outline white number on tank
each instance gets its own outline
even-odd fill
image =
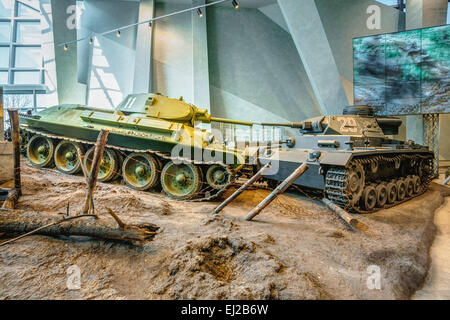
[[[338,120],[341,124],[340,131],[343,132],[347,132],[356,133],[358,132],[358,128],[356,120],[354,118],[342,117],[337,117],[337,122]]]

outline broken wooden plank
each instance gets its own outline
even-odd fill
[[[87,185],[87,191],[85,203],[81,212],[83,215],[93,210],[92,206],[93,202],[93,193],[96,185],[97,179],[98,174],[106,143],[109,135],[109,131],[102,129],[99,134],[97,140],[94,152],[92,163],[91,171],[89,174]]]
[[[357,219],[351,216],[350,214],[327,198],[323,198],[322,201],[331,211],[335,213],[345,222],[346,226],[353,230],[357,229],[363,231],[367,231],[368,227]]]
[[[273,192],[262,201],[252,210],[244,217],[244,220],[250,221],[257,215],[275,199],[278,195],[284,193],[308,168],[308,164],[304,163],[300,166],[288,177],[276,188],[272,191]]]
[[[10,209],[10,210],[14,209],[17,203],[19,196],[19,194],[17,190],[15,189],[11,189],[10,191],[9,189],[8,195],[3,204],[2,208],[6,209]]]
[[[15,210],[6,210],[4,209],[0,211],[0,233],[12,234],[36,232],[36,234],[55,236],[84,236],[102,239],[112,240],[144,242],[152,240],[157,233],[158,226],[149,223],[137,225],[126,225],[122,228],[118,228],[115,222],[109,221],[105,219],[97,219],[95,215],[80,215],[61,219],[60,216],[27,211],[22,211],[17,215]],[[78,219],[81,217],[87,217],[84,219]]]
[[[13,149],[14,183],[14,188],[17,192],[19,197],[21,196],[21,186],[20,163],[20,132],[19,121],[18,110],[14,109],[8,109],[8,114],[9,114],[11,130]]]
[[[262,175],[266,169],[270,167],[270,163],[268,163],[260,169],[256,174],[243,185],[228,198],[217,207],[216,208],[212,213],[212,215],[215,215],[222,211],[225,207],[235,199],[244,191],[250,186],[256,182]]]

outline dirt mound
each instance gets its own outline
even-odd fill
[[[259,245],[253,242],[248,243],[241,237],[232,237],[224,236],[220,237],[207,236],[188,242],[185,246],[175,251],[173,255],[167,258],[168,262],[161,268],[167,271],[162,273],[154,280],[161,285],[154,289],[154,293],[168,299],[293,299],[299,294],[306,298],[314,299],[332,297],[322,287],[319,281],[309,274],[305,273],[294,273],[281,261]],[[288,284],[286,277],[291,281],[295,281],[300,288],[308,288],[307,292],[291,292],[287,290]]]

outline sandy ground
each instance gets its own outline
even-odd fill
[[[434,218],[434,222],[437,228],[437,232],[430,251],[431,259],[431,264],[429,272],[422,288],[416,292],[412,298],[420,300],[427,299],[435,299],[450,300],[450,216],[450,198],[447,198],[444,204],[437,210]],[[444,170],[442,170],[440,177],[435,181],[442,184],[444,180]]]
[[[450,193],[450,188],[432,185],[432,189],[422,196],[396,207],[373,214],[357,216],[370,228],[367,232],[354,232],[347,230],[341,222],[321,204],[291,193],[280,196],[251,223],[238,220],[269,193],[264,190],[247,191],[213,220],[207,216],[218,203],[198,203],[173,201],[161,195],[135,191],[120,184],[99,184],[95,195],[96,205],[103,219],[112,219],[105,214],[105,207],[112,208],[127,223],[150,222],[161,227],[161,231],[154,240],[141,248],[113,242],[82,238],[31,236],[0,248],[0,299],[407,299],[424,283],[430,263],[429,249],[435,236],[434,213]],[[24,164],[22,171],[23,195],[17,207],[51,214],[64,213],[68,201],[73,212],[79,209],[84,198],[84,182],[81,176],[67,176],[54,172],[40,171]],[[79,290],[68,290],[67,282],[75,265],[81,270],[81,285]],[[377,270],[380,274],[379,290],[377,284]]]

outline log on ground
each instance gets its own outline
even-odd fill
[[[82,218],[66,221],[50,226],[38,231],[36,234],[55,236],[84,236],[110,240],[115,240],[133,242],[140,242],[151,241],[157,233],[159,227],[153,224],[126,225],[121,229],[114,221],[92,217],[80,217]],[[61,216],[32,212],[0,209],[0,233],[11,234],[23,234],[37,229],[49,224],[56,223],[63,219]]]

